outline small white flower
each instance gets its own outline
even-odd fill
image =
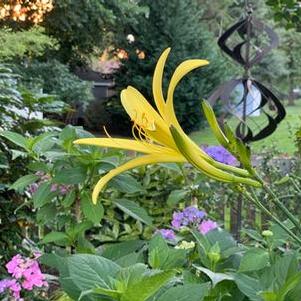
[[[133,43],[135,40],[135,39],[134,35],[130,34],[128,34],[126,38],[127,39],[129,43]]]

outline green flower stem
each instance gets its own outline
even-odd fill
[[[242,192],[245,197],[254,204],[261,210],[271,217],[274,222],[276,223],[284,230],[296,241],[301,245],[301,239],[295,234],[283,223],[266,208],[257,198],[252,197],[252,195],[246,190],[245,190]]]
[[[261,182],[263,186],[262,186],[265,191],[271,196],[271,199],[274,203],[286,216],[295,226],[301,233],[301,226],[300,222],[289,210],[280,200],[277,196],[266,183],[265,184],[263,180],[255,171],[255,174],[254,174],[257,180]]]
[[[297,191],[300,193],[301,193],[301,191],[296,182],[293,178],[290,177],[289,179],[292,183]]]

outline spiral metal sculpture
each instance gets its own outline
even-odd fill
[[[286,114],[283,105],[273,92],[256,80],[251,75],[251,68],[258,63],[273,49],[278,46],[279,42],[278,36],[271,28],[255,18],[252,14],[252,8],[246,0],[246,17],[236,23],[224,32],[218,41],[219,47],[236,62],[242,66],[245,71],[243,77],[225,82],[216,89],[208,99],[212,106],[219,101],[222,106],[222,112],[221,119],[230,114],[236,118],[238,122],[236,129],[236,135],[246,143],[261,140],[272,134],[276,130],[277,126],[284,118]],[[263,113],[266,117],[266,124],[258,124],[255,117],[252,117]],[[231,43],[231,37],[236,37],[235,44]],[[263,40],[259,46],[259,39]]]

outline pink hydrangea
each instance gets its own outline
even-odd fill
[[[203,222],[202,220],[202,224],[201,222],[199,226],[199,231],[203,234],[205,235],[206,234],[210,231],[216,229],[218,227],[217,223],[211,220],[204,220]]]
[[[16,254],[6,265],[6,268],[9,274],[18,279],[22,277],[22,275],[25,263],[24,259],[22,258],[20,254]]]
[[[13,279],[5,279],[0,282],[0,293],[7,292],[7,291],[13,296],[15,300],[20,301],[24,300],[19,296],[23,287],[24,290],[30,291],[36,288],[48,287],[48,284],[45,278],[45,275],[41,272],[39,264],[37,258],[42,255],[39,253],[35,253],[33,258],[27,258],[23,257],[19,254],[15,255],[6,265],[6,269]]]

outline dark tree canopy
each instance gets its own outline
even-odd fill
[[[178,118],[180,122],[187,131],[197,129],[201,121],[201,112],[200,105],[201,99],[207,97],[213,89],[217,85],[229,75],[229,67],[221,56],[214,36],[209,32],[205,22],[201,22],[203,11],[197,0],[177,0],[173,1],[165,0],[158,1],[142,0],[141,5],[149,6],[149,16],[139,16],[138,23],[131,26],[123,24],[124,31],[120,35],[118,46],[128,52],[128,58],[123,60],[123,66],[116,79],[119,90],[129,85],[135,86],[152,102],[151,84],[153,72],[157,61],[163,50],[168,47],[172,48],[165,70],[165,89],[174,70],[179,63],[186,59],[194,58],[209,59],[210,65],[193,72],[182,80],[175,93],[175,104]],[[124,114],[118,97],[114,100],[110,100],[108,108],[112,115],[120,122],[120,117]],[[129,35],[133,35],[136,40],[131,43],[125,38]],[[127,120],[126,116],[121,120]]]

